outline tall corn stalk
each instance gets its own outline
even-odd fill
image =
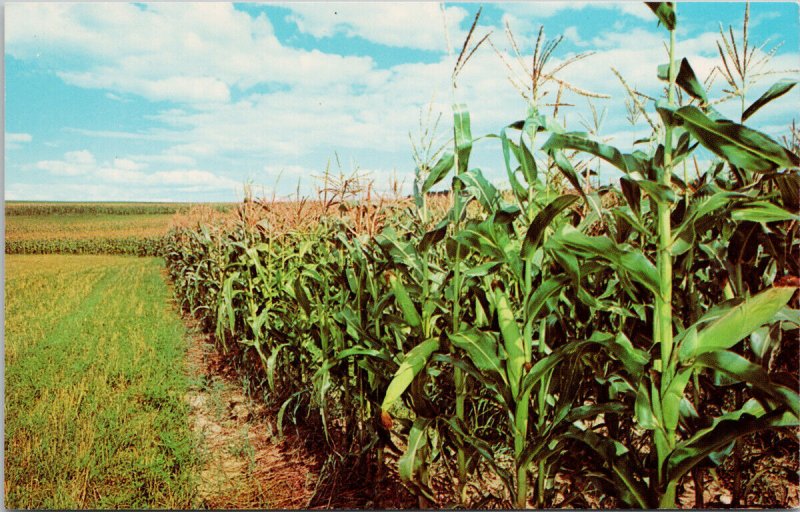
[[[672,368],[669,364],[673,347],[672,306],[672,258],[671,249],[672,239],[671,231],[670,206],[666,199],[660,197],[657,201],[657,266],[659,278],[659,293],[655,296],[654,341],[660,345],[661,359],[661,367],[659,371],[664,374],[660,380],[662,385],[659,391],[661,397],[666,395],[668,387],[674,375],[668,374]],[[673,164],[673,128],[671,123],[666,124],[664,139],[664,167],[658,177],[658,183],[671,192],[671,184]],[[669,46],[668,97],[668,108],[675,108],[675,86],[677,71],[675,63],[676,27],[673,23],[669,28],[670,39]],[[675,427],[666,430],[666,439],[659,441],[662,434],[660,430],[655,430],[655,436],[659,467],[661,468],[667,456],[675,447]],[[672,481],[668,485],[666,491],[662,497],[659,506],[663,508],[674,508],[676,482]],[[673,4],[673,12],[676,16],[677,6]],[[661,401],[659,397],[653,396],[655,400]]]

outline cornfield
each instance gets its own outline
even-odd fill
[[[668,34],[669,62],[657,70],[666,87],[663,99],[649,101],[631,91],[631,106],[653,119],[653,131],[628,154],[583,132],[568,131],[538,97],[536,79],[552,79],[535,55],[528,113],[487,138],[500,139],[508,189],[500,190],[469,162],[474,138],[466,105],[453,104],[452,148],[418,164],[413,197],[379,200],[361,180],[324,183],[318,201],[249,201],[227,215],[206,212],[177,224],[165,241],[164,256],[182,307],[199,319],[221,350],[240,360],[275,411],[281,429],[295,422],[319,426],[329,458],[360,473],[395,471],[423,506],[607,507],[674,508],[691,482],[700,508],[705,472],[732,459],[739,468],[743,439],[752,434],[795,442],[800,408],[797,379],[798,308],[800,177],[796,142],[783,144],[744,124],[763,106],[788,91],[795,83],[782,81],[744,108],[740,120],[723,119],[688,61],[675,54],[677,19],[673,3],[648,4]],[[599,159],[621,171],[621,179],[596,187],[586,181]],[[695,156],[704,149],[717,157],[709,167],[700,169]],[[733,505],[750,505],[742,483],[735,492]],[[468,37],[452,78],[471,55]],[[449,180],[449,194],[433,198],[431,190]]]

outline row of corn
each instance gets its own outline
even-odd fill
[[[355,230],[350,212],[365,206],[343,204],[300,229],[274,229],[253,210],[238,222],[189,224],[172,231],[164,254],[180,301],[214,336],[219,348],[238,360],[275,410],[279,428],[295,423],[318,426],[327,453],[363,476],[376,466],[391,466],[423,505],[575,507],[592,506],[674,507],[690,481],[702,487],[704,472],[742,454],[738,447],[746,435],[795,437],[788,428],[799,424],[797,368],[780,364],[781,355],[795,351],[800,319],[797,309],[799,166],[797,152],[742,124],[719,118],[686,60],[672,59],[660,74],[667,84],[667,99],[656,104],[662,122],[639,149],[628,154],[577,132],[570,132],[534,104],[525,118],[486,138],[500,141],[509,186],[500,191],[469,163],[474,139],[466,107],[453,106],[453,150],[418,168],[412,205],[386,205],[376,231]],[[577,170],[601,161],[618,169],[622,177],[603,187],[591,189]],[[448,179],[451,202],[445,214],[431,220],[428,191]],[[719,159],[690,180],[684,169],[701,146]],[[670,33],[672,58],[676,23],[672,3],[650,6]]]

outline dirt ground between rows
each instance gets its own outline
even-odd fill
[[[308,508],[317,477],[314,460],[299,447],[300,443],[290,434],[280,438],[272,430],[270,422],[264,420],[264,407],[247,395],[245,387],[226,367],[222,358],[207,336],[193,330],[188,351],[187,368],[192,384],[186,398],[191,409],[190,418],[192,429],[199,437],[204,463],[199,478],[197,506],[202,508],[221,509],[289,509]]]

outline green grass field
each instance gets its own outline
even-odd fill
[[[160,259],[113,256],[6,255],[5,308],[5,360],[6,382],[5,411],[5,507],[10,508],[191,508],[197,459],[194,439],[187,422],[188,407],[184,399],[187,388],[184,359],[186,349],[185,326],[169,305],[170,293],[162,275],[163,263]]]

